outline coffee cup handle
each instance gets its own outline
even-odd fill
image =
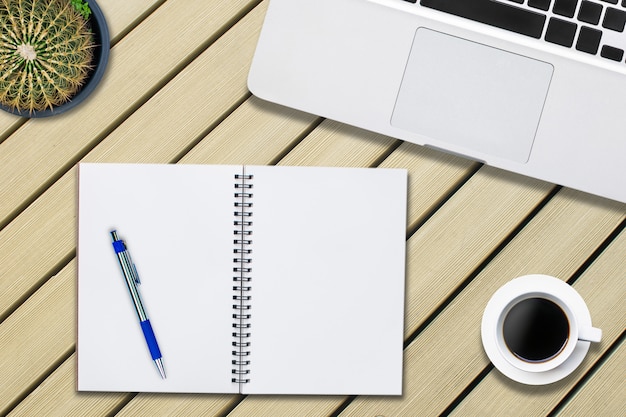
[[[602,337],[602,329],[596,328],[589,326],[591,327],[580,327],[579,330],[578,339],[580,340],[594,342],[600,342]]]

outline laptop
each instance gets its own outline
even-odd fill
[[[428,147],[474,159],[493,166],[626,203],[626,2],[622,0],[270,0],[248,80],[250,91],[262,99]]]

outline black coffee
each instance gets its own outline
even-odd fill
[[[529,298],[518,303],[511,309],[505,318],[503,325],[503,334],[506,345],[511,352],[520,359],[529,362],[537,362],[546,361],[557,355],[564,347],[568,340],[569,324],[566,315],[558,305],[549,300],[542,298]]]

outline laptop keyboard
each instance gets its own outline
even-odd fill
[[[626,0],[444,0],[403,0],[412,3],[418,2],[422,6],[541,40],[587,54],[594,55],[610,60],[624,63],[624,49],[626,49],[626,35],[624,31],[626,24]]]

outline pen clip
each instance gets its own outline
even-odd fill
[[[127,251],[126,253],[129,262],[132,267],[132,275],[133,280],[135,283],[140,285],[141,284],[138,272],[135,264],[131,258],[129,253]]]
[[[133,262],[132,267],[133,265],[134,276],[135,282],[140,285],[141,284],[138,273],[136,267],[136,266]]]

